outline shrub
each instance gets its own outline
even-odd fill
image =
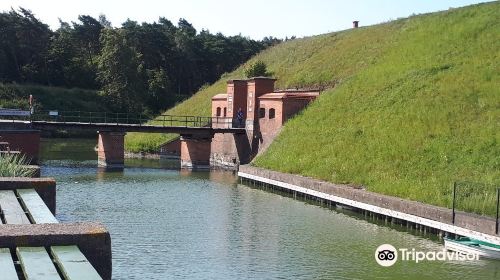
[[[16,154],[0,154],[0,177],[30,177],[34,174],[34,170],[27,167],[28,161],[24,155]]]
[[[256,77],[268,77],[272,76],[272,73],[267,71],[267,66],[263,61],[259,60],[254,63],[250,64],[248,68],[245,69],[245,74],[247,78]]]

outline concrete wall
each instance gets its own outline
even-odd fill
[[[30,160],[30,164],[38,164],[39,160],[40,140],[40,130],[35,130],[27,129],[25,130],[0,130],[0,142],[9,142],[9,146],[11,151],[19,151],[23,154]]]
[[[0,248],[9,248],[14,251],[16,247],[24,246],[45,247],[55,245],[77,245],[81,251],[93,266],[103,279],[111,279],[112,273],[112,262],[111,241],[110,234],[102,224],[98,223],[65,223],[63,224],[58,223],[54,224],[39,224],[19,225],[11,224],[1,225],[0,236]]]
[[[355,201],[404,213],[452,225],[452,213],[451,209],[426,204],[371,192],[347,185],[343,185],[335,184],[301,176],[273,171],[245,165],[241,165],[239,171],[241,172],[282,182],[293,185]],[[490,235],[499,236],[495,231],[495,219],[489,217],[463,212],[457,212],[455,218],[455,226]]]
[[[56,210],[56,181],[52,178],[35,178],[13,177],[0,177],[0,190],[30,189],[35,189],[45,203],[55,216]]]

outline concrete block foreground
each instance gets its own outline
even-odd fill
[[[36,178],[14,177],[0,177],[0,190],[32,189],[35,189],[52,213],[55,215],[56,211],[56,183],[55,179],[51,178]]]
[[[103,279],[111,279],[112,271],[112,262],[111,241],[110,234],[102,224],[91,222],[84,223],[46,224],[38,224],[20,225],[8,224],[0,226],[0,248],[9,248],[14,251],[16,247],[41,247],[69,245],[77,245],[82,252]]]

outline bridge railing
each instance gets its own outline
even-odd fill
[[[213,128],[244,128],[245,126],[245,121],[244,119],[240,119],[225,117],[211,117],[211,123]]]
[[[153,119],[141,114],[125,113],[97,112],[71,111],[39,111],[30,115],[14,116],[0,116],[1,120],[24,121],[40,121],[66,123],[106,124],[150,126],[175,127],[197,127],[226,128],[244,128],[245,120],[241,119],[235,119],[227,117],[182,116],[164,114],[160,115]]]
[[[25,120],[70,123],[106,124],[117,124],[115,125],[126,124],[144,126],[154,126],[171,127],[175,126],[180,127],[202,127],[225,128],[235,128],[244,127],[244,120],[240,120],[224,117],[185,116],[180,116],[163,114],[151,120],[146,116],[141,114],[123,113],[97,112],[71,111],[39,111],[25,118]]]
[[[30,120],[33,121],[49,121],[65,123],[102,123],[109,124],[113,123],[118,124],[140,124],[146,121],[146,117],[138,114],[120,113],[98,112],[70,111],[39,111],[33,114],[32,113]]]
[[[193,116],[181,116],[169,115],[163,114],[147,122],[146,125],[162,126],[164,127],[168,126],[173,127],[175,126],[180,127],[211,127],[211,117]]]

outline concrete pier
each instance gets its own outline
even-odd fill
[[[203,138],[196,138],[181,136],[180,140],[181,150],[181,168],[207,169],[210,167],[210,155],[211,139]]]
[[[122,132],[98,131],[98,165],[103,167],[110,168],[124,168],[124,137],[126,133]]]
[[[242,180],[248,181],[255,185],[274,188],[313,200],[326,203],[332,203],[340,207],[371,215],[378,219],[393,222],[401,222],[422,231],[434,232],[440,235],[456,235],[465,236],[500,245],[500,235],[495,232],[495,218],[457,211],[455,217],[455,223],[452,222],[452,210],[447,208],[435,206],[371,192],[350,186],[335,184],[297,175],[283,173],[245,165],[240,167],[238,175]]]

